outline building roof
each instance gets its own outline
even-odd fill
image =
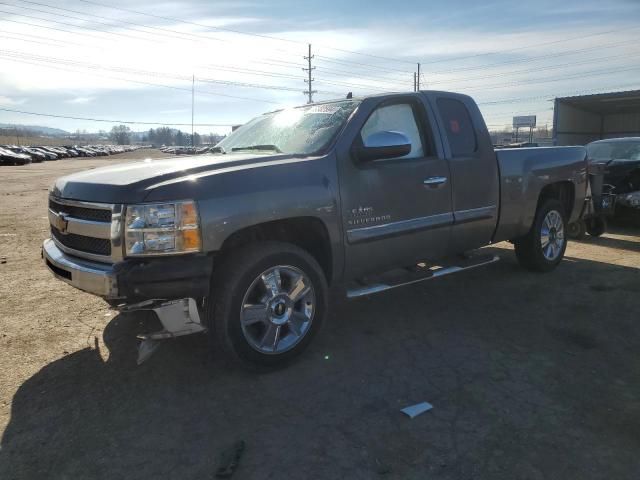
[[[599,114],[620,113],[640,113],[640,90],[607,93],[555,98],[557,102],[565,103],[584,110]]]

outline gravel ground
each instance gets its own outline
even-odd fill
[[[334,293],[329,323],[301,360],[285,370],[261,375],[226,370],[208,351],[204,335],[167,341],[147,363],[135,367],[135,333],[151,319],[143,314],[113,315],[102,301],[52,278],[40,261],[40,244],[47,235],[46,203],[48,186],[59,175],[133,158],[130,153],[102,159],[68,160],[18,167],[0,167],[0,257],[0,351],[0,479],[150,478],[212,479],[222,451],[242,439],[247,445],[235,478],[350,479],[640,479],[640,316],[640,231],[619,228],[604,236],[570,243],[565,261],[552,274],[532,274],[519,268],[509,244],[498,244],[493,248],[504,260],[486,268],[349,302]],[[434,404],[433,410],[411,420],[398,410],[424,400]],[[140,159],[150,152],[135,152]]]

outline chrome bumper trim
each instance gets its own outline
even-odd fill
[[[55,277],[74,287],[89,293],[106,298],[117,298],[118,292],[116,278],[112,265],[104,264],[90,261],[65,254],[54,242],[52,239],[46,239],[43,244],[42,249],[42,255],[46,265]]]

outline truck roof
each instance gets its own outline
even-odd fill
[[[341,102],[350,100],[361,101],[370,98],[376,98],[397,95],[433,94],[455,96],[462,97],[460,96],[468,97],[468,95],[448,91],[430,90],[421,90],[417,92],[411,91],[403,91],[393,92],[393,91],[367,95],[359,96],[354,96],[350,98],[343,97],[343,98],[332,99],[316,102],[310,104],[296,105],[292,107],[285,107],[288,108],[297,108],[312,105],[320,105]],[[264,113],[263,115],[279,112],[285,109],[284,107]]]

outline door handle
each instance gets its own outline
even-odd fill
[[[437,187],[446,183],[447,179],[447,177],[439,176],[435,176],[437,177],[430,177],[424,180],[423,184],[430,187]]]

